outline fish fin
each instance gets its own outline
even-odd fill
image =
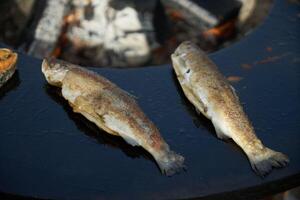
[[[198,107],[195,107],[197,114],[201,115],[202,114],[206,116],[207,116],[206,112],[207,114],[207,107],[205,107],[203,103],[201,102],[203,101],[198,101],[199,105],[198,103]]]
[[[202,115],[202,113],[196,106],[195,109],[198,115]]]
[[[120,132],[119,131],[119,136],[120,136],[129,144],[133,146],[140,146],[140,145],[136,140],[132,138],[127,135]]]
[[[101,129],[110,134],[116,136],[120,136],[119,134],[111,129],[107,126],[106,127],[105,121],[103,115],[100,115],[98,112],[97,114],[98,118],[97,122],[98,120],[98,124]]]
[[[270,173],[273,167],[276,168],[280,168],[286,166],[289,162],[289,158],[285,155],[282,153],[274,151],[268,148],[265,148],[262,153],[254,155],[250,155],[248,156],[253,170],[260,176],[263,177]]]
[[[220,127],[215,119],[212,119],[212,122],[214,126],[216,133],[217,137],[222,140],[230,139],[231,137],[225,134],[224,133]]]
[[[214,125],[217,137],[220,139],[225,140],[231,138],[223,133],[223,132],[218,126]]]
[[[183,169],[185,169],[184,162],[184,157],[174,152],[169,150],[166,154],[166,155],[161,158],[157,159],[156,160],[162,173],[168,176],[171,176],[175,174],[180,172]]]
[[[126,123],[113,115],[107,114],[106,114],[102,116],[103,120],[103,121],[107,129],[109,129],[114,132],[120,136],[128,143],[133,146],[140,146],[140,141],[136,138],[134,138],[134,134],[133,134],[130,126]]]
[[[196,110],[199,115],[203,114],[204,115],[208,118],[207,113],[207,108],[203,102],[202,102],[200,98],[197,98],[197,97],[194,92],[194,91],[189,88],[188,86],[182,85],[182,88],[185,95],[188,99],[195,107]]]

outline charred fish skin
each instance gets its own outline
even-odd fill
[[[0,88],[12,77],[16,69],[17,58],[18,58],[17,54],[12,51],[9,49],[4,48],[0,48]]]
[[[42,66],[42,71],[49,84],[62,88],[62,95],[69,103],[75,112],[79,113],[94,123],[100,128],[110,134],[122,137],[128,143],[134,146],[141,146],[151,154],[158,164],[163,174],[170,176],[180,171],[183,167],[184,158],[180,155],[170,150],[169,146],[164,140],[156,127],[146,116],[142,111],[134,99],[116,85],[105,78],[99,75],[75,65],[54,59],[44,59]]]
[[[194,106],[205,116],[212,121],[216,131],[217,136],[221,139],[230,138],[234,140],[243,150],[247,156],[253,169],[258,175],[263,176],[267,175],[272,169],[273,167],[277,168],[286,166],[289,161],[287,156],[279,152],[274,151],[264,146],[261,141],[257,138],[253,127],[243,109],[234,88],[228,83],[226,79],[219,71],[217,67],[208,57],[205,53],[194,44],[192,42],[186,41],[179,45],[179,46],[171,56],[174,70],[185,95]]]

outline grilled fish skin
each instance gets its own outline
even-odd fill
[[[100,128],[110,134],[122,137],[128,143],[134,146],[141,146],[149,152],[154,158],[158,164],[163,174],[170,176],[180,171],[183,167],[184,158],[180,155],[170,150],[169,146],[164,140],[155,126],[146,116],[142,111],[134,99],[116,85],[105,78],[92,72],[77,66],[61,61],[53,59],[44,59],[42,66],[42,71],[49,84],[62,88],[62,95],[69,103],[72,107],[73,111],[81,114],[94,123]]]
[[[284,167],[289,161],[287,156],[279,152],[274,151],[264,146],[255,134],[254,129],[250,122],[241,105],[238,97],[233,87],[228,83],[226,79],[218,70],[217,66],[207,57],[205,53],[194,44],[192,42],[186,41],[181,44],[171,56],[174,70],[185,95],[198,111],[211,120],[215,128],[217,136],[221,139],[230,138],[234,140],[243,150],[247,156],[254,171],[260,176],[264,176],[270,172],[273,167]]]
[[[0,88],[11,78],[14,73],[16,69],[17,58],[18,58],[17,54],[12,51],[9,49],[4,48],[0,48]]]

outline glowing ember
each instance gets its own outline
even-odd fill
[[[233,82],[233,83],[241,81],[243,78],[244,77],[236,76],[228,76],[227,79],[229,82]]]
[[[117,66],[115,67],[138,66],[149,64],[162,64],[170,61],[170,55],[180,43],[186,40],[190,40],[196,43],[206,52],[210,52],[218,49],[223,42],[234,35],[236,31],[236,18],[231,18],[216,26],[219,22],[217,18],[207,11],[200,7],[193,9],[194,13],[196,10],[204,12],[196,15],[188,11],[189,5],[198,6],[195,4],[185,3],[175,0],[163,0],[170,3],[164,4],[163,11],[168,29],[160,31],[165,27],[156,27],[153,23],[153,16],[157,14],[153,7],[145,13],[141,12],[128,1],[94,0],[85,0],[83,1],[71,1],[63,19],[62,26],[60,34],[50,55],[77,64],[95,66]],[[161,40],[154,36],[165,31],[165,37]],[[172,1],[179,3],[181,7],[173,6]],[[198,23],[194,21],[199,18]],[[203,17],[202,21],[199,19]]]
[[[272,50],[272,47],[268,47],[267,46],[266,51],[271,52],[272,52],[273,48]]]
[[[208,39],[213,38],[219,39],[223,39],[231,37],[235,32],[236,26],[236,20],[234,19],[232,19],[218,26],[208,30],[202,33],[203,36]]]
[[[242,68],[247,69],[251,69],[252,67],[252,65],[248,64],[242,64],[242,66],[241,64]]]

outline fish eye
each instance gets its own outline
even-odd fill
[[[185,72],[188,73],[190,72],[190,69],[189,69]]]

